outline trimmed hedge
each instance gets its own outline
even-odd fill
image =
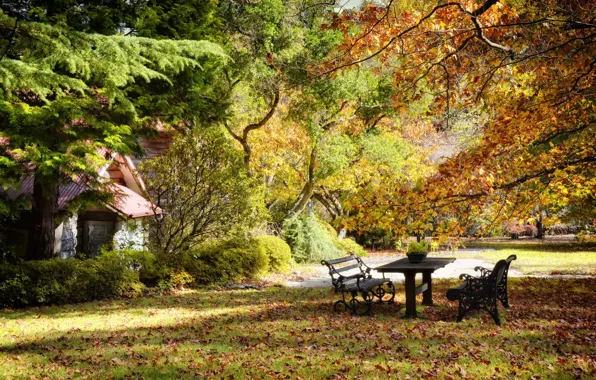
[[[285,241],[280,238],[273,236],[259,236],[255,238],[259,245],[261,245],[264,249],[269,258],[269,271],[283,273],[290,271],[292,260],[291,248]]]
[[[16,307],[74,303],[125,295],[137,295],[144,289],[144,285],[139,281],[139,273],[128,267],[127,261],[117,255],[102,255],[95,259],[84,260],[72,259],[56,259],[40,261],[30,261],[17,264],[0,264],[0,307]]]
[[[337,248],[343,251],[347,254],[355,254],[362,257],[368,256],[368,254],[363,247],[359,245],[356,241],[348,237],[343,239],[337,239],[339,238],[334,239],[334,243]]]
[[[141,251],[130,249],[103,252],[102,255],[114,255],[123,260],[128,268],[138,271],[139,279],[146,287],[154,287],[162,291],[170,291],[178,288],[182,288],[186,285],[193,283],[194,279],[181,267],[172,268],[163,257],[157,256],[153,253],[145,250]]]
[[[332,225],[327,222],[323,220],[319,220],[319,222],[325,229],[329,237],[333,243],[336,248],[342,252],[347,255],[356,254],[362,257],[368,256],[366,250],[353,239],[349,237],[342,239],[338,238],[336,229]]]
[[[269,259],[264,247],[255,240],[237,240],[217,241],[203,244],[193,251],[186,255],[184,262],[184,268],[194,279],[197,284],[205,284],[215,282],[233,282],[245,279],[255,279],[262,275],[267,273],[270,264]]]

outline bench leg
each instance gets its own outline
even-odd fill
[[[432,280],[431,273],[429,272],[423,272],[423,283],[426,283],[428,286],[427,290],[423,292],[423,297],[422,304],[426,306],[433,306],[432,287]]]
[[[360,301],[357,297],[359,292],[352,292],[352,297],[349,302],[349,307],[354,315],[371,315],[372,298],[372,294],[368,294],[368,292],[362,292],[363,301]]]
[[[490,301],[486,307],[486,309],[493,319],[496,324],[496,325],[501,326],[501,323],[500,318],[498,313],[497,300],[495,299]]]
[[[396,293],[394,284],[390,281],[380,285],[375,288],[371,289],[373,296],[378,300],[374,302],[383,303],[392,303],[395,297],[395,293]]]
[[[507,283],[503,285],[498,286],[497,291],[499,301],[500,301],[505,308],[509,308],[508,298]]]
[[[348,304],[343,300],[339,300],[335,302],[333,309],[336,313],[339,313],[345,311],[349,308]]]
[[[410,318],[414,318],[417,316],[416,307],[416,298],[415,273],[404,273],[405,279],[406,308],[405,317]]]
[[[469,305],[466,305],[460,298],[458,308],[458,312],[457,319],[456,317],[457,322],[461,322],[463,319],[463,318],[468,311],[470,311],[470,309]]]

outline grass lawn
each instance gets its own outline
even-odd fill
[[[595,378],[596,371],[596,279],[513,279],[510,283],[511,310],[500,309],[504,327],[497,327],[486,313],[474,313],[462,323],[455,323],[456,304],[448,302],[444,296],[446,289],[456,282],[440,281],[435,283],[435,306],[421,309],[423,318],[414,320],[401,318],[398,309],[404,305],[403,287],[398,286],[397,306],[390,305],[375,308],[372,318],[332,313],[332,303],[337,297],[327,289],[293,289],[274,287],[257,290],[197,290],[162,296],[0,312],[0,378],[84,377],[93,378],[192,378],[196,377],[273,378],[388,378],[532,378]]]
[[[591,275],[596,275],[596,250],[578,243],[557,244],[537,245],[531,244],[484,243],[480,246],[472,245],[466,245],[473,248],[493,248],[489,250],[481,250],[473,252],[459,251],[454,253],[446,252],[439,255],[461,258],[475,258],[484,260],[495,264],[498,260],[506,258],[513,253],[517,256],[517,260],[512,263],[512,268],[525,274],[534,275],[568,274]]]
[[[536,239],[521,239],[517,240],[484,241],[477,240],[464,241],[465,246],[469,248],[483,248],[506,249],[518,249],[542,251],[563,252],[586,251],[596,251],[596,242],[576,242],[562,241],[564,242],[546,240],[542,242]]]

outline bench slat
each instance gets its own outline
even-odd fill
[[[336,272],[340,273],[355,269],[360,268],[360,264],[356,263],[358,264],[349,265],[344,267],[336,268],[334,268]]]
[[[328,264],[326,265],[332,265],[349,261],[354,259],[358,257],[357,255],[350,255],[352,256],[348,256],[336,259],[328,260],[324,261]]]
[[[357,287],[357,282],[355,281],[347,283],[348,282],[344,283],[345,287],[344,286],[344,291],[366,291],[388,282],[384,279],[367,279],[369,280],[364,280],[360,281],[360,288]]]

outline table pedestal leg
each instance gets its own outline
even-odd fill
[[[423,292],[423,297],[422,304],[426,306],[432,306],[433,304],[432,291],[432,280],[431,273],[429,272],[423,272],[423,283],[426,283],[428,286],[427,290]]]
[[[405,288],[406,308],[405,317],[411,318],[417,317],[416,306],[416,298],[415,273],[404,273],[405,279]]]

